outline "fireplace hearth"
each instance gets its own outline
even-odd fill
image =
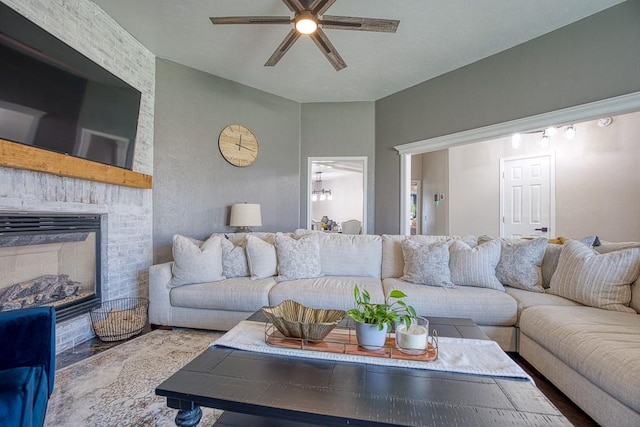
[[[0,311],[11,310],[33,306],[48,305],[55,307],[57,320],[62,321],[88,312],[101,304],[101,215],[34,213],[0,213],[0,307]]]

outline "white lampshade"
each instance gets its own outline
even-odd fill
[[[230,226],[235,227],[245,227],[262,226],[260,205],[258,204],[242,203],[232,204],[230,218]]]

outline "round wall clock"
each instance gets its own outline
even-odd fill
[[[223,129],[219,136],[219,149],[223,157],[232,165],[240,167],[245,167],[251,165],[257,158],[259,150],[259,146],[258,141],[254,134],[246,127],[238,124],[232,124]]]

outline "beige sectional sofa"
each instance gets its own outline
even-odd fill
[[[234,256],[246,255],[246,277],[235,277],[199,283],[175,283],[179,271],[173,261],[150,267],[150,322],[155,325],[227,330],[263,306],[277,304],[286,299],[293,299],[310,307],[350,309],[353,304],[353,286],[357,284],[369,291],[374,301],[385,301],[392,289],[400,289],[408,295],[407,300],[421,315],[470,318],[506,351],[517,352],[601,425],[640,425],[640,314],[640,255],[640,243],[606,244],[594,248],[601,253],[616,253],[610,276],[622,276],[624,281],[635,275],[633,285],[613,283],[614,295],[596,283],[596,291],[603,293],[603,308],[588,306],[601,304],[588,294],[575,296],[554,278],[562,277],[563,281],[581,283],[590,279],[569,274],[574,265],[577,272],[586,272],[591,279],[606,270],[600,267],[590,273],[577,254],[577,261],[569,257],[569,249],[583,248],[573,244],[568,248],[550,245],[537,262],[537,285],[523,289],[491,283],[486,287],[464,285],[446,286],[430,286],[405,280],[417,261],[406,257],[409,240],[431,248],[444,242],[450,248],[454,239],[466,250],[475,250],[476,239],[444,236],[348,235],[321,233],[299,230],[288,234],[256,233],[219,235],[226,245],[233,243]],[[251,278],[252,267],[268,272],[274,268],[272,276]],[[312,278],[304,268],[314,252],[315,271]],[[217,279],[224,277],[226,263],[221,262]],[[314,240],[305,247],[294,246],[305,239]],[[232,252],[212,252],[214,257],[222,258]],[[502,256],[509,251],[502,240]],[[553,288],[542,293],[544,282]],[[626,275],[619,273],[625,263]],[[559,261],[558,254],[566,254],[565,258]],[[501,258],[500,263],[514,261]],[[611,299],[622,298],[622,304]],[[563,297],[558,294],[570,295],[573,299]],[[623,260],[618,254],[628,254]],[[175,262],[181,258],[174,253]],[[196,246],[203,242],[193,241]]]

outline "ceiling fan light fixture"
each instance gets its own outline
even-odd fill
[[[295,22],[295,26],[296,30],[302,34],[312,34],[317,30],[318,26],[318,22],[315,16],[313,16],[309,11],[304,11],[299,13],[296,17]]]

